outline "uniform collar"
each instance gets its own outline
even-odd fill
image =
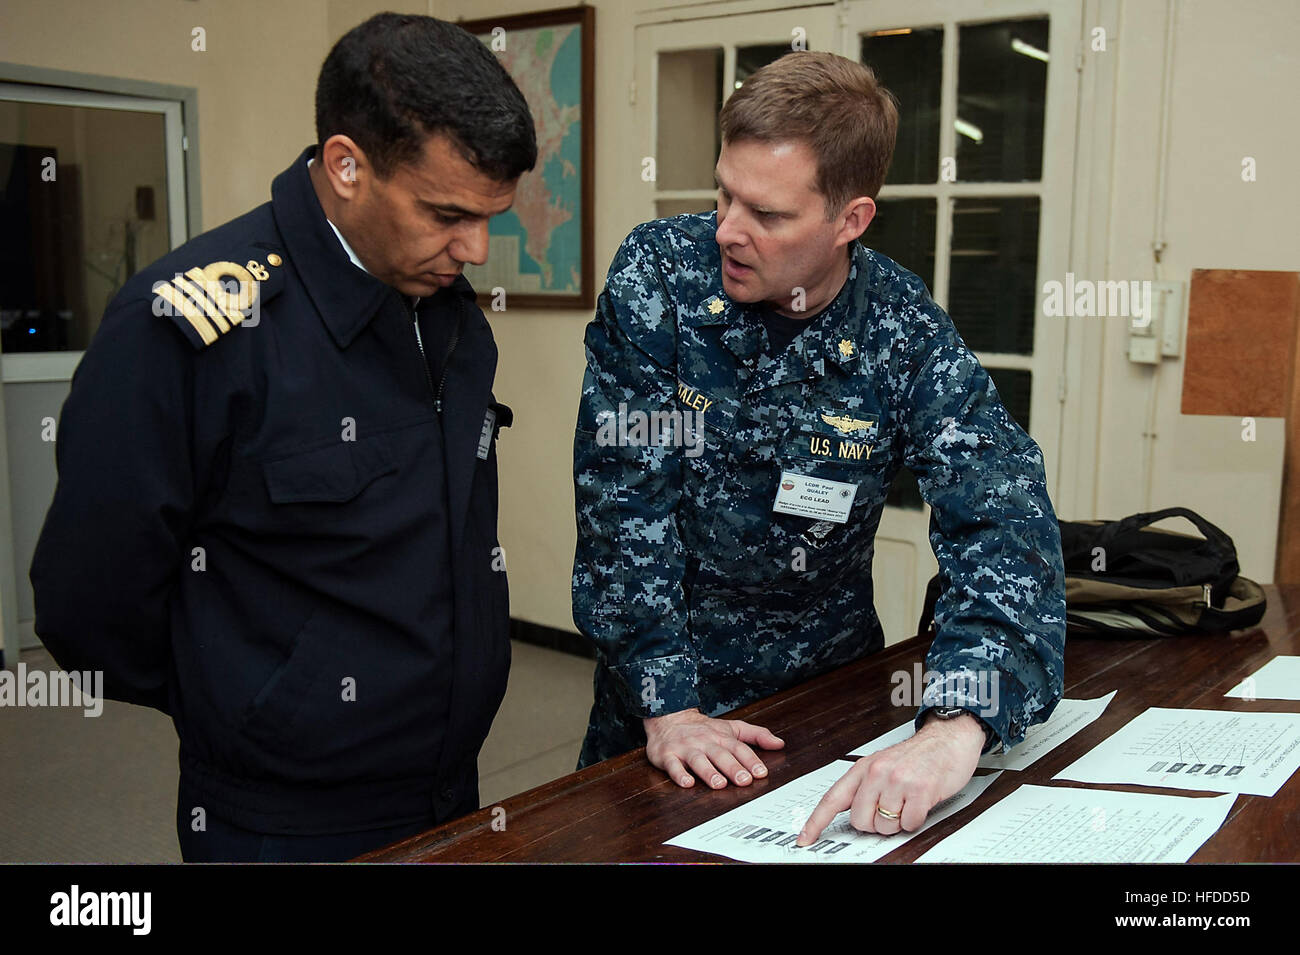
[[[859,241],[851,244],[849,272],[842,288],[816,319],[816,323],[796,338],[796,349],[781,360],[778,377],[785,381],[825,375],[827,363],[849,371],[859,367],[862,356],[860,343],[865,321],[865,298],[862,286],[871,274],[870,254]],[[723,291],[720,257],[713,256],[713,288],[702,288],[693,301],[681,303],[682,321],[691,326],[726,325],[721,341],[743,363],[753,365],[762,354],[762,340],[760,310],[766,306],[732,302]]]
[[[368,274],[370,274],[352,248],[335,224],[331,221],[327,219],[327,221],[345,252],[351,261],[355,266]]]
[[[849,269],[843,286],[812,327],[801,336],[803,340],[802,353],[806,361],[817,363],[824,359],[834,365],[847,370],[859,364],[862,352],[859,343],[865,324],[863,286],[869,273],[868,252],[860,242],[851,242]]]
[[[310,180],[306,161],[316,152],[312,145],[272,182],[272,211],[289,255],[313,304],[339,347],[346,348],[362,331],[389,296],[400,296],[397,291],[359,267],[354,268],[345,242],[326,217]],[[473,299],[475,291],[462,274],[443,294],[454,293]]]

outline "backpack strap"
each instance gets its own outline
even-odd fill
[[[1180,507],[1170,507],[1158,511],[1139,513],[1105,525],[1097,535],[1096,545],[1105,547],[1117,537],[1137,531],[1144,527],[1169,517],[1182,517],[1193,523],[1207,541],[1228,554],[1236,553],[1233,542],[1223,531],[1192,510]]]

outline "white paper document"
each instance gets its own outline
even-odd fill
[[[915,734],[914,719],[909,721],[890,731],[851,751],[848,755],[856,757],[863,757],[882,750],[908,739]]]
[[[918,863],[1184,863],[1222,825],[1237,796],[1233,795],[1205,798],[1023,785],[920,856]]]
[[[1225,694],[1225,696],[1246,699],[1300,700],[1300,656],[1277,656]]]
[[[802,848],[795,845],[800,829],[830,787],[853,766],[853,762],[840,760],[793,780],[680,835],[664,844],[721,855],[748,862],[799,863],[873,862],[935,824],[970,804],[1001,774],[974,777],[961,791],[936,805],[920,830],[910,833],[904,831],[888,836],[859,832],[849,824],[850,811],[839,812],[813,845]]]
[[[1116,690],[1102,697],[1086,700],[1062,699],[1046,722],[1030,727],[1023,741],[1006,753],[983,755],[977,764],[980,768],[1000,770],[1022,770],[1096,720],[1115,696]],[[914,720],[909,722],[852,751],[849,755],[859,757],[866,756],[902,741],[914,735]]]
[[[1113,783],[1272,796],[1300,765],[1300,714],[1149,708],[1053,778],[1096,783]]]
[[[1023,770],[1092,723],[1101,715],[1115,696],[1117,690],[1098,698],[1083,700],[1062,699],[1046,722],[1032,726],[1026,732],[1024,740],[1005,753],[984,755],[980,760],[978,766],[993,769]]]

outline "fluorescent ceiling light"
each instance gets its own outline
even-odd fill
[[[959,133],[968,137],[977,143],[982,143],[984,136],[982,130],[973,124],[958,118],[954,122],[955,128]]]
[[[1016,52],[1045,62],[1049,62],[1049,54],[1045,51],[1040,49],[1017,38],[1011,39],[1011,48]]]

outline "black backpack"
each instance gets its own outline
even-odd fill
[[[1256,626],[1262,618],[1267,604],[1261,586],[1241,575],[1232,538],[1192,510],[1175,507],[1131,516],[1119,521],[1059,521],[1066,578],[1067,631],[1079,636],[1117,636],[1168,635],[1225,632]],[[945,584],[939,574],[928,585],[919,634],[932,630],[934,605]],[[1147,526],[1168,517],[1183,517],[1196,526],[1201,538]]]

